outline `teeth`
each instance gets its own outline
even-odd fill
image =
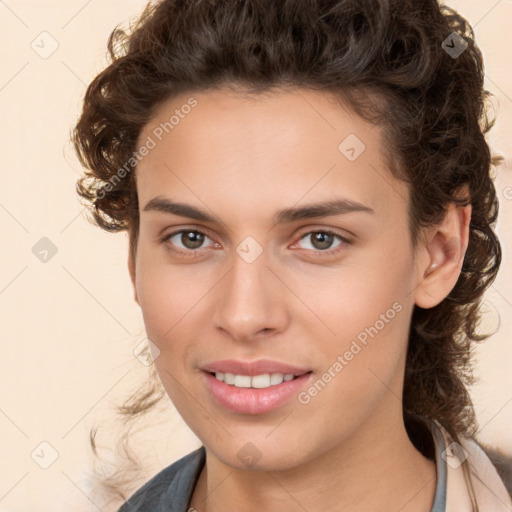
[[[251,381],[251,386],[254,388],[266,388],[270,386],[271,384],[271,378],[270,374],[263,374],[261,375],[254,376],[250,379]]]
[[[282,382],[284,378],[283,374],[279,373],[274,373],[270,375],[270,385],[276,385],[282,383]]]
[[[237,375],[236,374],[234,383],[235,387],[242,387],[247,388],[251,387],[251,377],[249,376]]]
[[[294,379],[296,375],[290,374],[275,373],[269,374],[263,374],[254,376],[238,375],[230,373],[216,372],[215,377],[219,380],[224,382],[227,384],[242,388],[266,388],[271,386],[280,384],[284,381],[290,381]]]

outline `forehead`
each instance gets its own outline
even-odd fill
[[[137,188],[141,205],[157,195],[185,195],[197,204],[199,199],[228,199],[233,207],[262,209],[262,204],[292,205],[301,200],[327,200],[341,196],[370,205],[374,210],[384,212],[391,207],[406,209],[408,192],[405,184],[394,179],[386,165],[381,126],[372,125],[358,116],[345,104],[330,94],[301,89],[293,91],[280,91],[252,96],[225,90],[183,94],[162,103],[139,137],[138,151],[145,145],[151,148],[137,166]]]

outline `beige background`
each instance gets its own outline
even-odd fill
[[[114,26],[137,14],[146,2],[138,0],[70,0],[66,1],[0,0],[0,45],[3,57],[0,72],[1,133],[0,138],[0,223],[2,246],[0,272],[0,298],[2,353],[0,368],[0,511],[114,510],[116,504],[92,491],[88,431],[93,424],[101,425],[100,437],[106,447],[112,446],[107,430],[115,425],[111,406],[142,383],[148,370],[131,352],[144,338],[142,315],[133,300],[126,265],[127,235],[109,235],[87,223],[73,189],[80,170],[68,140],[87,83],[104,67],[107,37]],[[490,140],[493,150],[508,158],[498,172],[497,186],[502,207],[498,231],[504,246],[504,261],[498,278],[486,297],[489,307],[488,326],[494,330],[498,312],[501,317],[501,329],[478,350],[480,382],[472,391],[481,427],[480,438],[512,453],[512,338],[512,272],[510,263],[512,247],[512,193],[511,153],[512,113],[511,32],[512,0],[460,0],[449,2],[472,22],[486,61],[487,88],[494,93],[498,121]],[[157,426],[142,434],[137,448],[146,453],[147,468],[137,474],[138,485],[162,468],[199,445],[197,440],[168,402]],[[58,252],[44,264],[32,252],[33,246],[43,237],[49,238]],[[51,463],[56,453],[58,458],[45,470],[40,466]],[[58,48],[49,56],[45,54],[58,44]]]

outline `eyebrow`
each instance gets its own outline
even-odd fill
[[[313,218],[340,215],[355,212],[361,212],[375,214],[373,209],[361,203],[352,200],[344,199],[335,200],[313,203],[300,207],[295,207],[283,209],[277,212],[273,220],[274,224],[283,224]],[[194,206],[182,203],[172,201],[161,196],[157,196],[149,201],[145,206],[143,211],[155,211],[194,219],[200,221],[213,223],[224,224],[219,218],[209,213]]]

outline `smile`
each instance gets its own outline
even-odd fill
[[[248,375],[217,372],[213,373],[204,371],[202,373],[205,379],[205,386],[213,400],[225,410],[246,415],[258,415],[268,413],[285,405],[308,386],[313,378],[313,372],[308,372],[300,375],[276,373],[248,376]]]
[[[243,375],[239,375],[227,372],[226,373],[220,372],[215,372],[215,378],[229,385],[241,388],[256,388],[260,389],[278,385],[286,381],[290,381],[296,378],[295,374],[271,373],[273,374],[267,373],[253,376]]]

